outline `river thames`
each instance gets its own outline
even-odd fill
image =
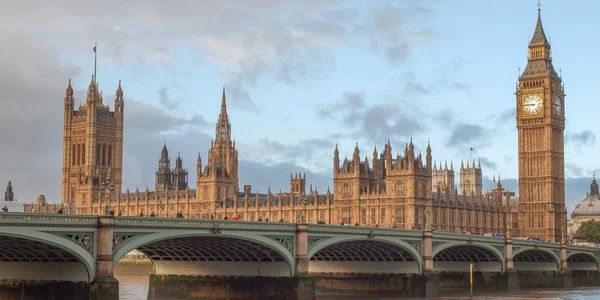
[[[564,300],[594,300],[600,298],[600,288],[584,288],[567,291],[557,290],[550,291],[546,290],[533,290],[521,291],[515,294],[497,293],[492,293],[478,294],[476,291],[473,299],[492,299],[496,300],[507,299],[541,299]],[[148,292],[148,276],[128,275],[119,275],[115,277],[119,280],[120,286],[120,300],[146,300]],[[404,299],[425,299],[423,298],[385,297],[359,296],[355,297],[351,296],[322,296],[317,296],[317,300],[340,300],[344,299],[361,300],[381,300]],[[451,300],[452,299],[470,299],[467,293],[458,295],[448,295],[439,297],[435,299]],[[179,300],[172,298],[168,300]]]

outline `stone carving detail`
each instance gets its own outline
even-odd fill
[[[331,237],[308,237],[308,249],[312,248],[313,246],[319,242],[327,239]]]
[[[52,233],[54,234],[70,240],[83,248],[89,253],[91,254],[93,249],[93,244],[94,236],[93,232],[87,232],[85,233]]]
[[[129,240],[135,237],[140,235],[144,235],[146,233],[113,233],[113,240],[112,238],[113,243],[112,250],[113,248],[113,253],[121,246]]]
[[[445,244],[445,242],[432,242],[432,250],[439,246],[443,244]]]
[[[421,241],[408,241],[408,244],[412,246],[412,247],[418,251],[422,250],[421,249]]]
[[[269,238],[277,242],[286,248],[291,253],[293,253],[293,238],[289,236],[271,236]]]
[[[494,245],[494,249],[495,247],[500,253],[504,255],[505,247],[502,245]]]

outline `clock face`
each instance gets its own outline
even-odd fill
[[[554,109],[555,113],[557,116],[561,116],[562,114],[563,109],[562,104],[562,99],[557,95],[554,100]]]
[[[528,95],[523,102],[523,111],[528,115],[535,115],[541,112],[543,104],[542,99],[537,95]]]

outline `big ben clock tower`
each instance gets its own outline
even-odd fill
[[[521,236],[537,237],[545,241],[560,241],[562,231],[566,225],[565,195],[564,180],[564,137],[565,121],[564,92],[561,78],[556,72],[552,64],[551,47],[545,35],[542,24],[540,10],[538,5],[538,18],[534,34],[529,45],[529,54],[527,66],[519,79],[516,94],[516,117],[518,132],[519,194],[519,218],[518,222]]]

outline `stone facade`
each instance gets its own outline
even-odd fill
[[[588,192],[585,198],[576,206],[571,215],[571,219],[568,223],[567,230],[569,237],[572,238],[579,228],[583,222],[594,220],[600,220],[600,196],[599,187],[594,176]]]
[[[565,127],[564,108],[565,95],[561,77],[555,70],[552,64],[551,47],[545,35],[542,24],[540,12],[538,9],[538,18],[534,34],[529,45],[529,54],[527,66],[518,80],[516,88],[516,119],[518,131],[519,193],[519,224],[522,235],[527,236],[538,237],[543,240],[554,241],[561,241],[562,232],[566,229],[567,212],[565,205],[564,164],[564,131]]]
[[[106,178],[110,178],[115,190],[121,192],[122,182],[123,135],[124,106],[123,95],[120,80],[114,103],[114,111],[110,111],[109,106],[104,104],[102,94],[92,75],[92,80],[89,86],[85,103],[75,110],[74,105],[73,91],[70,78],[64,101],[64,125],[62,179],[62,203],[68,206],[77,206],[77,213],[84,214],[96,214],[100,213],[96,208],[105,200],[102,185]]]
[[[151,215],[174,217],[179,213],[192,218],[231,218],[236,215],[243,219],[338,224],[363,225],[408,228],[424,228],[426,223],[438,230],[457,232],[504,232],[509,223],[515,235],[539,237],[544,240],[558,240],[567,218],[564,204],[564,93],[561,79],[552,66],[549,44],[546,39],[538,12],[537,26],[529,47],[530,51],[527,67],[517,83],[517,126],[519,133],[519,180],[520,200],[511,192],[503,189],[499,179],[496,188],[487,192],[483,192],[481,164],[472,159],[460,165],[460,187],[456,189],[453,164],[435,166],[432,162],[432,150],[428,144],[425,156],[416,152],[412,140],[406,144],[403,154],[393,157],[391,142],[387,142],[381,154],[375,148],[371,159],[361,160],[359,148],[356,144],[352,159],[341,162],[337,145],[334,154],[334,189],[321,193],[311,185],[307,192],[306,175],[290,176],[290,193],[268,191],[264,194],[253,192],[249,184],[240,189],[238,177],[238,154],[227,112],[225,88],[223,92],[221,109],[215,129],[215,137],[205,158],[198,156],[196,170],[196,187],[190,189],[187,172],[178,156],[175,168],[171,169],[166,142],[161,155],[154,191],[149,189],[112,193],[111,208],[124,215]],[[124,102],[120,82],[116,95],[114,112],[104,105],[96,83],[92,79],[85,104],[74,110],[71,83],[66,90],[63,162],[63,203],[82,214],[103,214],[106,200],[101,188],[104,180],[110,177],[116,191],[121,191]]]

